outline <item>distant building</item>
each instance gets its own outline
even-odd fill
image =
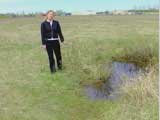
[[[129,12],[128,10],[128,15],[135,15],[135,12]]]
[[[104,11],[106,12],[96,12],[96,15],[109,15],[109,11]]]
[[[83,11],[79,12],[73,12],[72,15],[96,15],[96,12],[92,11]]]
[[[71,13],[65,13],[65,16],[71,16],[73,14]]]
[[[128,11],[122,10],[115,10],[110,13],[113,15],[128,15],[129,14]]]

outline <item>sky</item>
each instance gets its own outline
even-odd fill
[[[62,10],[68,12],[72,12],[89,11],[87,10],[96,11],[101,11],[110,10],[108,11],[115,10],[124,10],[136,8],[146,8],[156,6],[160,5],[159,4],[159,0],[42,0],[44,1],[38,0],[0,0],[0,13],[20,13],[24,11],[25,13],[40,12],[44,12],[50,9],[55,10]]]

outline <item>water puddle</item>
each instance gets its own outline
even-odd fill
[[[94,99],[108,99],[112,100],[115,99],[121,95],[119,88],[122,86],[124,82],[135,82],[130,80],[136,80],[134,79],[130,79],[135,77],[143,70],[141,69],[135,65],[131,63],[117,62],[113,62],[111,68],[111,74],[109,78],[105,80],[104,81],[100,80],[95,83],[91,85],[86,85],[85,88],[85,92],[89,98]],[[128,77],[129,79],[127,79]]]

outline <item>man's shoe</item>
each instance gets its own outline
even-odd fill
[[[59,65],[58,68],[58,70],[62,70],[62,65]]]
[[[51,73],[55,73],[56,72],[56,68],[54,67],[52,67],[51,72]]]

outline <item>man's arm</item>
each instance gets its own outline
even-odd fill
[[[44,25],[45,24],[41,23],[41,39],[42,45],[45,45],[46,43],[44,33]]]
[[[58,21],[57,20],[58,28],[58,34],[60,38],[61,42],[64,42],[64,38],[61,30],[61,27]]]

